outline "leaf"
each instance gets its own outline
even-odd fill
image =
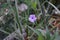
[[[50,40],[51,37],[50,32],[48,29],[47,25],[46,28],[46,40]]]
[[[38,40],[44,40],[44,39],[41,33],[38,37]]]
[[[31,27],[27,25],[30,30],[31,30],[38,35],[40,35],[40,33],[36,30],[35,30]]]
[[[36,5],[38,4],[34,2],[30,5],[35,9],[36,9]]]
[[[32,30],[32,31],[38,35],[38,40],[44,40],[43,35],[39,32],[38,31],[33,29],[32,27],[28,26],[28,28]]]
[[[38,31],[42,33],[43,36],[46,36],[46,31],[41,29],[37,29]]]
[[[5,3],[1,5],[3,7],[1,8],[6,8],[8,5],[9,4]]]

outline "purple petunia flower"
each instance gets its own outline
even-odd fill
[[[29,17],[29,21],[33,23],[35,22],[37,18],[36,17],[34,14],[31,14]]]

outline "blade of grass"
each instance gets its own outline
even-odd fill
[[[11,34],[10,33],[5,31],[1,29],[0,30],[2,32],[7,34]]]
[[[59,9],[54,5],[52,3],[48,2],[52,7],[54,7],[56,11],[60,13]]]
[[[22,34],[22,27],[20,25],[19,17],[18,13],[18,9],[17,0],[15,0],[16,12],[15,14],[17,23],[18,25],[18,29],[19,27]]]
[[[38,31],[33,29],[33,28],[27,25],[30,30],[31,30],[38,35],[40,35]]]

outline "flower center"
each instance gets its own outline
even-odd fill
[[[33,16],[32,19],[34,19]]]

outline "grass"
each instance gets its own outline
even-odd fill
[[[59,36],[60,37],[59,32],[60,30],[59,30],[59,27],[56,27],[55,26],[49,23],[49,20],[52,18],[52,15],[53,15],[53,10],[56,10],[58,13],[60,13],[60,10],[52,3],[52,0],[49,0],[49,1],[47,0],[44,1],[44,0],[14,0],[13,2],[12,0],[1,1],[1,4],[0,5],[1,5],[1,8],[0,8],[0,17],[2,18],[0,19],[0,31],[6,34],[6,35],[9,35],[5,37],[3,40],[6,40],[7,39],[7,40],[12,40],[13,39],[14,40],[14,38],[18,39],[18,40],[60,40]],[[36,15],[37,18],[36,21],[33,23],[29,21],[29,17],[32,14]],[[28,7],[27,9],[24,9],[24,11],[21,11],[22,9],[19,10],[19,8],[18,7],[21,7],[21,5],[23,2]],[[5,10],[8,9],[8,11]],[[6,13],[8,14],[6,15]],[[50,7],[52,7],[50,8]],[[58,15],[56,14],[56,15]],[[1,19],[3,19],[1,20]],[[58,4],[57,4],[58,5]],[[23,7],[23,6],[22,6]],[[52,8],[52,9],[51,9]],[[16,35],[15,34],[16,34]],[[15,35],[15,36],[14,36]]]

